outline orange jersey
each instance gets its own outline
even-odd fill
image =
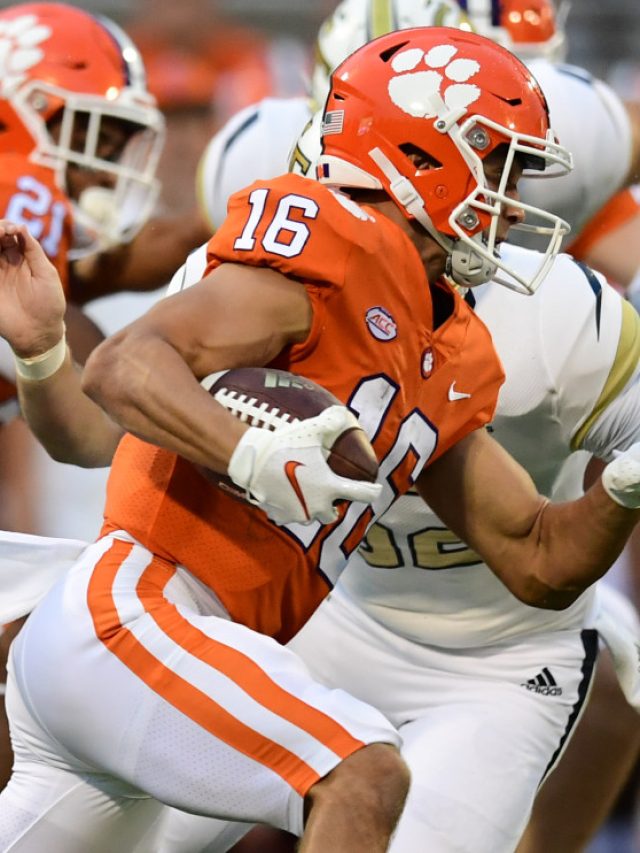
[[[379,461],[383,494],[374,508],[352,503],[334,525],[274,526],[262,511],[213,487],[186,460],[126,435],[114,458],[108,489],[105,531],[123,529],[162,558],[183,565],[214,591],[234,619],[285,642],[300,628],[327,592],[373,518],[383,513],[398,495],[410,488],[423,466],[492,416],[503,373],[486,328],[465,302],[444,283],[430,287],[418,252],[403,231],[387,218],[307,179],[289,175],[267,182],[257,182],[231,198],[228,217],[208,246],[209,270],[225,262],[271,267],[300,282],[306,289],[313,308],[312,328],[306,342],[286,348],[271,366],[306,376],[327,388],[355,412],[370,437]]]
[[[592,246],[605,236],[636,216],[640,211],[640,200],[637,196],[637,191],[627,188],[616,193],[586,224],[577,237],[568,247],[567,251],[579,260],[585,258]]]
[[[52,170],[35,164],[25,156],[11,153],[2,153],[0,157],[0,216],[14,222],[27,224],[31,232],[39,241],[58,272],[66,290],[68,282],[68,254],[72,232],[72,219],[70,205],[66,197],[54,183]],[[0,405],[16,395],[15,386],[4,378],[0,378]]]
[[[68,282],[68,254],[72,237],[72,216],[70,204],[67,198],[54,182],[54,175],[51,169],[36,165],[25,156],[3,152],[0,156],[0,206],[1,216],[14,222],[27,224],[31,233],[39,241],[47,255],[56,268],[66,290]]]

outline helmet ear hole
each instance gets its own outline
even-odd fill
[[[408,41],[403,41],[387,49],[380,53],[380,57],[384,63],[388,63],[395,54],[404,47],[408,44]]]
[[[412,143],[402,143],[399,147],[403,154],[409,158],[418,171],[426,171],[430,170],[441,169],[443,164],[439,160],[428,153],[418,146]]]

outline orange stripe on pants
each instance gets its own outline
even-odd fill
[[[148,651],[120,621],[113,597],[112,586],[119,569],[134,547],[131,543],[115,540],[111,548],[98,561],[89,584],[88,603],[98,639],[151,689],[201,727],[236,750],[276,772],[302,797],[319,778],[315,770],[290,751],[240,722],[209,696],[188,682]],[[306,705],[275,684],[257,665],[242,653],[212,639],[181,617],[176,608],[162,596],[161,590],[175,572],[166,562],[152,559],[139,581],[137,591],[145,610],[171,639],[187,651],[233,680],[243,689],[276,713],[304,729],[317,731],[323,740],[332,739],[338,741],[342,758],[363,745],[323,713]]]

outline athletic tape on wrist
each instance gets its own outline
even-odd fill
[[[16,371],[21,378],[32,381],[41,381],[48,378],[57,372],[65,361],[67,350],[67,345],[66,336],[64,332],[62,337],[51,349],[37,356],[26,358],[22,358],[14,354],[15,355]]]
[[[603,487],[611,499],[618,504],[628,509],[640,509],[640,460],[627,457],[622,454],[606,466],[601,477]]]

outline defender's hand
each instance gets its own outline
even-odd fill
[[[602,483],[609,496],[618,504],[629,509],[640,509],[640,442],[636,442],[625,451],[616,454],[616,458],[605,466],[602,475]]]

